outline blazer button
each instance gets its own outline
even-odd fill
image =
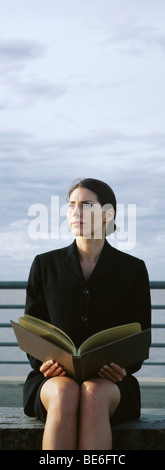
[[[82,321],[85,322],[87,321],[87,317],[84,315],[82,315],[81,318]]]
[[[89,294],[89,290],[87,289],[83,289],[83,291],[82,291],[85,295]]]

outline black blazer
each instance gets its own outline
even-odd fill
[[[38,317],[55,325],[67,333],[78,347],[90,335],[100,330],[130,322],[140,322],[142,329],[150,328],[151,314],[150,293],[148,275],[144,262],[139,259],[115,249],[105,240],[104,246],[97,263],[88,281],[85,280],[80,265],[75,240],[70,246],[38,255],[34,259],[30,272],[28,281],[25,313]],[[39,371],[40,361],[28,356],[34,370],[27,379],[24,392],[24,404],[26,409],[28,400],[32,400],[34,391],[43,376]],[[137,364],[129,369],[131,373],[137,371],[142,365]]]

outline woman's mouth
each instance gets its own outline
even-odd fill
[[[84,225],[83,224],[83,222],[79,221],[75,221],[71,223],[71,225],[78,226]]]

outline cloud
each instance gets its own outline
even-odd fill
[[[48,79],[41,78],[40,79],[35,61],[44,55],[46,48],[37,41],[33,40],[20,39],[16,40],[0,40],[0,65],[2,73],[1,74],[1,84],[3,87],[3,94],[6,98],[5,104],[0,104],[0,111],[4,109],[15,109],[30,106],[40,99],[45,100],[49,100],[56,99],[67,93],[68,89],[67,85],[59,82],[52,82]],[[30,79],[25,78],[24,69],[26,65],[30,66],[29,70],[30,72]],[[31,67],[32,62],[33,62],[33,67]],[[6,79],[6,74],[9,77]]]
[[[23,156],[25,147],[29,147],[32,138],[32,134],[27,132],[16,130],[18,131],[9,131],[9,130],[0,131],[1,150],[1,154],[0,161],[2,161],[2,172],[5,168],[5,163],[11,159],[12,160],[14,156],[16,160],[16,161]]]
[[[1,83],[5,86],[14,82],[19,75],[26,69],[26,66],[31,66],[32,62],[34,68],[35,61],[37,61],[44,56],[46,48],[39,41],[30,39],[21,38],[17,39],[13,38],[9,40],[0,39],[0,69]],[[2,83],[4,79],[4,84]],[[5,80],[8,79],[8,82]]]
[[[36,253],[53,248],[53,242],[29,240],[27,236],[29,206],[36,203],[46,204],[50,213],[50,195],[59,195],[62,205],[72,180],[78,177],[94,177],[104,180],[111,185],[116,194],[119,204],[137,204],[137,246],[132,254],[143,257],[143,252],[153,273],[159,273],[159,267],[163,260],[164,232],[163,226],[165,207],[165,169],[164,156],[165,134],[163,126],[164,118],[163,96],[164,88],[163,78],[164,70],[163,53],[165,49],[165,35],[163,19],[164,3],[161,11],[160,2],[141,1],[133,3],[121,0],[113,5],[106,0],[100,4],[99,0],[79,4],[76,0],[64,6],[60,3],[55,6],[52,0],[52,8],[48,9],[43,0],[43,7],[38,9],[31,1],[27,8],[10,1],[13,14],[9,16],[5,2],[0,43],[0,94],[1,129],[0,134],[2,159],[0,163],[1,209],[0,217],[2,274],[3,278],[21,277],[21,269],[28,269],[32,258]]]
[[[20,39],[5,40],[1,39],[0,42],[0,59],[4,61],[11,62],[11,61],[18,62],[22,61],[35,59],[43,54],[45,48],[37,41],[28,39],[29,40],[18,38]]]
[[[28,207],[35,202],[49,204],[50,195],[58,195],[64,200],[71,183],[75,178],[91,176],[105,180],[111,184],[117,194],[118,203],[136,203],[139,207],[138,218],[142,220],[147,216],[150,220],[150,225],[152,229],[153,217],[159,217],[161,222],[158,227],[162,227],[162,210],[165,210],[164,195],[164,186],[165,168],[163,156],[154,148],[162,147],[165,137],[161,134],[149,135],[129,135],[115,131],[111,132],[106,131],[98,133],[93,133],[79,138],[47,139],[36,139],[31,133],[19,132],[0,132],[0,138],[2,143],[3,159],[0,164],[1,206],[1,226],[6,226],[16,220],[23,219],[27,216]]]
[[[116,44],[118,47],[118,51],[122,53],[128,53],[135,56],[141,56],[146,52],[146,48],[153,52],[153,48],[160,48],[164,53],[165,49],[165,36],[164,32],[161,32],[160,28],[153,26],[149,26],[146,24],[141,24],[132,20],[132,22],[127,22],[119,24],[116,29],[109,39],[105,40],[105,43],[110,44]]]
[[[65,85],[58,83],[51,83],[50,81],[46,80],[37,80],[39,79],[34,77],[33,81],[26,82],[22,83],[18,81],[17,84],[15,82],[14,90],[17,97],[19,97],[19,103],[16,99],[15,106],[16,108],[20,106],[21,101],[21,105],[26,107],[31,105],[35,103],[36,101],[40,99],[45,100],[53,100],[58,98],[64,95],[68,92],[68,87]]]
[[[34,254],[69,244],[67,240],[41,240],[35,241],[28,238],[28,225],[30,221],[28,217],[28,210],[31,204],[38,203],[46,205],[50,214],[50,195],[58,195],[60,199],[60,204],[64,204],[67,192],[73,180],[77,177],[95,177],[103,180],[110,184],[114,190],[119,204],[137,204],[137,242],[136,247],[132,254],[146,259],[153,272],[154,264],[151,259],[151,246],[155,253],[159,254],[159,247],[163,248],[163,239],[164,233],[163,224],[165,207],[164,188],[164,180],[165,168],[160,170],[164,160],[160,154],[155,157],[155,148],[163,146],[165,135],[161,133],[138,135],[130,135],[123,132],[106,130],[99,133],[89,133],[78,138],[50,139],[36,139],[33,134],[22,132],[1,132],[0,137],[3,144],[3,152],[4,158],[1,164],[0,178],[1,192],[1,250],[0,256],[4,267],[4,273],[10,277],[10,267],[17,261],[18,265],[17,276],[25,279]],[[145,148],[149,149],[146,156]],[[128,148],[133,150],[128,153]]]

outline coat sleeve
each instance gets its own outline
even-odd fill
[[[41,270],[39,256],[36,256],[32,264],[29,275],[27,286],[26,295],[25,314],[33,316],[45,321],[50,322],[49,316],[48,312],[45,298],[44,293],[43,283]],[[39,369],[41,362],[33,357],[29,355],[27,355],[31,365],[33,369]]]
[[[150,290],[148,273],[145,264],[142,260],[139,260],[138,267],[133,282],[131,289],[130,298],[130,307],[134,313],[134,317],[137,318],[141,325],[142,330],[146,329],[151,328],[151,303]],[[141,367],[143,363],[140,363],[135,365],[128,368],[127,369],[128,372],[133,373],[137,372]]]

